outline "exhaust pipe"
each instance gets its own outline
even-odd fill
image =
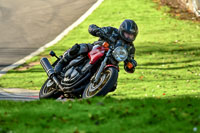
[[[55,75],[54,69],[53,68],[47,58],[42,58],[40,61],[40,63],[47,74],[49,78],[53,80],[59,88],[63,91],[64,90],[62,86],[59,82],[56,76]]]
[[[42,58],[40,61],[40,63],[47,74],[49,78],[50,77],[54,74],[55,74],[54,70],[51,65],[47,58]]]

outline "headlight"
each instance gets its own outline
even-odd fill
[[[128,56],[128,52],[127,51],[124,47],[120,46],[117,47],[117,49],[116,47],[112,53],[113,57],[119,62],[121,61],[125,61],[126,60]]]

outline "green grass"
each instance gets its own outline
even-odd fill
[[[195,131],[196,128],[199,133],[200,117],[200,112],[199,107],[200,99],[196,98],[184,97],[186,98],[162,99],[151,98],[137,99],[127,99],[121,100],[110,98],[102,98],[86,100],[71,101],[67,102],[51,101],[44,101],[22,102],[0,101],[0,106],[5,108],[0,108],[0,132],[27,133],[45,132],[74,133],[99,133],[106,132],[117,133],[121,132],[136,133],[183,133],[191,133]]]
[[[197,127],[199,133],[200,127],[199,119],[200,73],[200,24],[189,21],[185,21],[170,17],[166,12],[170,8],[162,7],[160,11],[156,9],[158,5],[150,0],[105,0],[98,9],[81,24],[72,31],[58,43],[44,52],[30,60],[26,63],[37,61],[44,56],[48,56],[48,51],[53,50],[59,55],[76,43],[91,43],[98,39],[88,34],[88,26],[91,24],[96,24],[99,26],[111,26],[118,27],[123,20],[127,18],[135,20],[139,27],[139,34],[135,42],[136,52],[135,58],[139,64],[134,74],[127,74],[123,69],[123,63],[120,64],[120,70],[117,90],[111,93],[104,99],[91,99],[91,105],[86,101],[65,102],[67,103],[48,101],[24,102],[16,102],[0,101],[0,111],[1,115],[0,120],[0,131],[9,130],[19,132],[36,132],[40,131],[47,132],[94,132],[150,132],[192,132]],[[7,74],[0,78],[0,87],[11,87],[31,89],[39,89],[47,77],[40,64],[22,71],[14,70],[10,70]],[[51,58],[51,63],[55,60]],[[18,124],[22,128],[17,128]],[[100,103],[104,103],[103,107]]]
[[[81,24],[72,31],[58,43],[52,47],[48,48],[45,52],[27,62],[38,61],[43,56],[48,56],[49,50],[54,50],[59,55],[76,43],[91,43],[98,38],[91,36],[88,32],[88,26],[91,24],[96,24],[99,26],[110,26],[119,27],[120,23],[126,18],[135,20],[139,27],[139,34],[135,42],[136,52],[136,59],[138,63],[138,66],[134,74],[127,74],[123,69],[123,63],[120,64],[120,71],[118,83],[118,88],[115,94],[116,96],[137,97],[145,96],[148,97],[162,97],[182,95],[182,94],[195,95],[199,96],[200,90],[200,49],[200,24],[188,21],[179,20],[171,17],[166,12],[169,8],[164,7],[159,10],[156,9],[158,5],[150,0],[143,0],[139,1],[131,0],[118,1],[114,2],[111,0],[105,0],[100,7]],[[40,64],[23,71],[13,70],[9,71],[6,75],[0,78],[0,87],[13,87],[31,89],[40,89],[40,88],[47,77]],[[51,58],[51,62],[55,60]]]

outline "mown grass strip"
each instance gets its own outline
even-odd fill
[[[139,27],[139,35],[135,42],[136,50],[136,58],[138,65],[135,74],[127,74],[123,69],[123,64],[120,64],[120,71],[117,90],[109,95],[105,98],[94,99],[70,102],[43,101],[23,102],[0,101],[0,132],[5,132],[9,131],[16,132],[132,132],[177,132],[198,132],[200,128],[199,126],[200,116],[199,108],[200,80],[200,66],[200,24],[189,21],[184,21],[173,18],[166,14],[167,7],[162,7],[161,10],[157,10],[157,4],[149,0],[142,0],[138,1],[134,0],[105,0],[99,8],[80,25],[72,31],[56,45],[48,49],[43,53],[27,62],[37,62],[43,56],[48,56],[48,51],[55,50],[59,55],[76,43],[91,43],[98,39],[91,36],[87,31],[88,26],[93,23],[102,26],[111,26],[118,27],[123,20],[127,18],[135,20]],[[36,65],[25,70],[21,67],[16,70],[11,71],[0,79],[0,87],[16,87],[30,89],[39,89],[47,77],[40,65]]]
[[[140,0],[142,1],[127,0],[121,1],[105,0],[99,8],[80,25],[72,31],[58,43],[54,46],[49,48],[43,53],[27,62],[39,61],[42,56],[48,56],[49,50],[54,50],[59,55],[76,43],[91,43],[98,39],[88,34],[88,26],[91,24],[96,24],[99,26],[111,26],[118,27],[123,20],[127,18],[135,20],[139,27],[139,35],[135,42],[136,52],[136,60],[139,62],[135,74],[127,74],[123,69],[123,64],[120,65],[121,70],[120,71],[118,83],[118,88],[114,95],[120,96],[137,97],[141,97],[145,96],[150,97],[161,97],[174,96],[186,94],[191,95],[198,95],[200,92],[200,84],[199,86],[200,78],[199,68],[200,60],[200,24],[189,21],[183,21],[169,16],[165,11],[170,10],[166,7],[162,7],[160,11],[156,9],[158,5],[150,0]],[[0,79],[0,87],[14,87],[30,89],[40,89],[47,76],[39,64],[24,70],[13,70],[11,71]],[[51,61],[56,60],[51,58]]]
[[[111,133],[128,132],[132,133],[135,132],[146,132],[151,133],[160,132],[165,133],[172,132],[177,133],[190,132],[194,132],[199,131],[200,117],[200,113],[199,106],[200,100],[199,98],[185,97],[186,98],[162,99],[151,98],[137,99],[126,99],[122,100],[110,98],[98,98],[87,100],[80,100],[64,102],[54,101],[44,101],[22,102],[0,101],[0,106],[4,108],[0,108],[0,132],[13,132],[17,133],[26,132],[31,133],[40,132],[79,133],[90,133],[113,132]]]

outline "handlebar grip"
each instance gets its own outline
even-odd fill
[[[98,33],[97,31],[98,36],[101,37],[107,41],[113,43],[115,42],[115,39],[111,36],[110,38],[109,35],[108,35],[101,29],[100,28]]]

